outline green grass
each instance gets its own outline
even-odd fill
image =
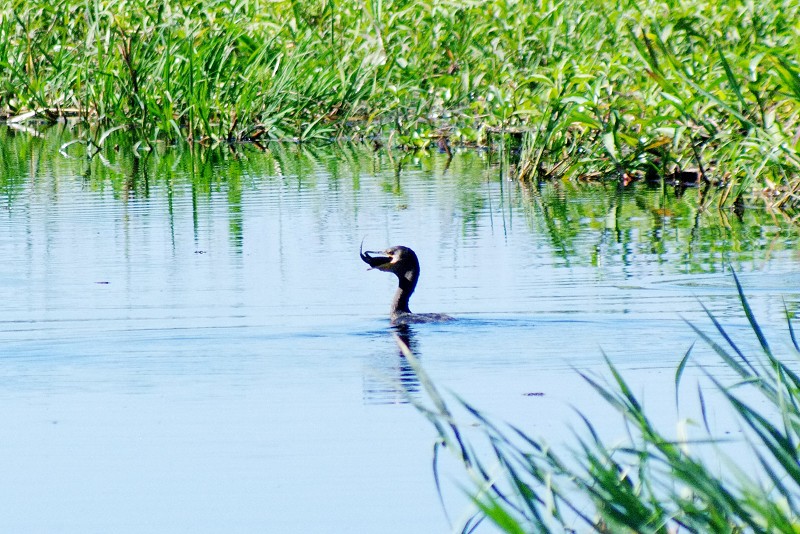
[[[405,148],[422,149],[442,143],[476,145],[510,144],[523,152],[515,169],[519,178],[615,178],[625,182],[647,176],[681,179],[692,178],[726,188],[720,203],[731,203],[757,190],[771,207],[793,207],[798,201],[800,82],[799,4],[788,0],[754,3],[671,1],[645,7],[640,2],[471,0],[382,1],[306,0],[281,1],[209,0],[171,5],[151,0],[13,0],[0,9],[0,116],[13,119],[31,111],[46,122],[73,115],[103,131],[122,125],[148,146],[158,142],[290,139],[373,139]]]
[[[709,424],[709,401],[698,386],[698,412],[689,425],[705,436],[691,439],[672,436],[655,425],[623,376],[609,361],[610,385],[584,374],[587,383],[623,421],[629,438],[621,445],[604,442],[593,422],[584,417],[585,431],[579,434],[572,449],[557,450],[513,426],[495,423],[467,402],[457,399],[452,409],[410,352],[405,351],[426,390],[430,403],[415,401],[420,411],[433,423],[439,435],[434,463],[439,466],[441,449],[449,450],[470,476],[472,487],[468,490],[476,511],[461,527],[466,533],[487,519],[504,532],[605,532],[624,533],[720,532],[800,533],[800,380],[795,363],[800,347],[787,313],[793,355],[779,359],[754,316],[738,280],[734,275],[743,310],[756,341],[757,350],[745,351],[711,313],[707,313],[716,332],[712,334],[693,324],[689,325],[719,358],[730,373],[704,370],[708,385],[714,392],[715,419],[723,408],[731,412],[744,430],[743,442],[716,435]],[[684,371],[693,351],[690,347],[675,373],[676,403]],[[736,377],[727,384],[717,378],[721,373]],[[468,416],[453,417],[464,410]]]

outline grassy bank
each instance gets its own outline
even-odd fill
[[[516,171],[522,179],[547,177],[639,179],[645,177],[728,185],[727,202],[754,190],[765,191],[771,204],[782,207],[796,202],[800,167],[798,117],[800,110],[800,35],[797,27],[800,5],[789,0],[754,3],[670,1],[652,7],[606,1],[542,2],[442,0],[415,2],[318,0],[276,1],[205,1],[170,5],[152,0],[56,0],[51,2],[14,0],[0,11],[0,116],[18,122],[33,118],[50,121],[69,115],[88,121],[101,133],[115,127],[130,129],[145,142],[293,139],[371,139],[411,149],[458,144],[479,145],[510,143],[523,153]]]
[[[572,445],[555,448],[515,427],[495,422],[462,400],[445,401],[411,352],[405,352],[426,389],[430,402],[416,404],[420,410],[433,423],[439,435],[434,459],[435,475],[444,450],[449,450],[470,476],[473,486],[466,491],[472,496],[475,513],[460,526],[467,533],[487,519],[504,532],[697,533],[797,533],[800,529],[800,377],[795,363],[800,346],[789,321],[790,353],[780,358],[763,334],[737,281],[742,307],[760,349],[747,351],[710,313],[715,332],[689,325],[722,361],[704,370],[705,380],[697,384],[698,411],[682,422],[678,435],[656,425],[621,374],[609,363],[611,382],[608,386],[590,375],[583,378],[623,421],[627,439],[611,443],[600,437],[603,432],[584,417],[585,426]],[[688,386],[680,384],[692,352],[691,347],[679,364],[675,376],[676,404],[683,407]],[[743,432],[721,432],[718,425],[723,409],[733,414]],[[532,417],[544,416],[533,410]]]

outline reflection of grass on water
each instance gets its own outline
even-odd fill
[[[93,151],[121,128],[134,131],[142,151],[179,139],[203,143],[284,139],[376,139],[409,149],[448,148],[448,144],[489,145],[509,142],[524,153],[517,172],[522,177],[613,177],[624,181],[652,175],[724,185],[729,204],[755,187],[769,191],[768,202],[780,206],[796,204],[800,163],[796,123],[800,112],[800,68],[796,21],[800,16],[799,3],[776,0],[755,3],[676,1],[654,3],[577,0],[567,2],[475,1],[301,0],[274,2],[206,0],[177,4],[154,1],[100,0],[90,4],[77,0],[13,0],[0,6],[0,119],[9,119],[24,132],[28,121],[55,121],[65,116],[94,126],[82,132],[81,142]]]
[[[552,241],[552,249],[564,265],[609,265],[642,260],[674,266],[676,257],[693,272],[719,271],[727,261],[737,266],[792,247],[799,228],[787,213],[750,208],[738,215],[708,202],[712,196],[696,186],[682,191],[658,184],[636,183],[623,188],[615,183],[550,180],[524,184],[508,183],[506,168],[498,165],[494,156],[476,151],[463,151],[448,159],[445,154],[401,153],[350,143],[338,145],[274,144],[265,152],[250,144],[206,146],[180,144],[136,156],[132,153],[135,139],[121,131],[109,137],[113,144],[102,149],[98,157],[86,158],[77,145],[68,149],[68,158],[58,148],[74,136],[75,130],[59,126],[43,129],[40,137],[33,137],[0,127],[0,189],[9,207],[26,188],[48,188],[48,180],[30,178],[49,175],[56,182],[80,176],[84,190],[110,193],[120,200],[169,194],[170,201],[188,193],[199,203],[225,194],[234,210],[247,196],[247,190],[268,188],[311,189],[323,186],[333,191],[367,192],[372,185],[379,184],[388,206],[403,206],[414,200],[408,195],[421,180],[453,182],[443,202],[452,203],[465,237],[478,232],[484,215],[521,213],[529,225]],[[345,197],[330,195],[332,202]],[[359,205],[346,201],[354,211]],[[712,255],[720,261],[707,261]]]
[[[735,267],[760,256],[762,251],[794,250],[787,237],[797,234],[796,222],[787,214],[759,209],[749,209],[739,214],[708,206],[708,194],[698,187],[679,192],[674,188],[648,184],[637,184],[623,188],[607,183],[574,183],[561,180],[521,185],[520,190],[524,202],[520,206],[529,224],[550,240],[553,250],[565,265],[631,264],[643,260],[656,264],[672,265],[678,257],[691,273],[720,272],[726,263],[732,263]],[[722,260],[708,262],[710,256]]]
[[[738,378],[733,384],[724,384],[708,370],[704,376],[745,429],[746,443],[719,440],[709,427],[707,402],[698,388],[699,412],[695,427],[701,423],[708,437],[697,441],[670,437],[656,427],[620,373],[609,363],[613,384],[608,387],[585,375],[586,382],[623,418],[629,436],[626,445],[610,445],[602,440],[593,422],[583,417],[587,430],[571,451],[558,451],[515,427],[496,424],[466,402],[457,400],[458,409],[465,409],[468,419],[459,421],[409,351],[405,353],[416,369],[433,405],[416,404],[420,411],[432,422],[439,434],[434,465],[438,466],[441,449],[449,450],[470,476],[473,486],[469,491],[476,511],[462,526],[465,533],[487,519],[508,533],[593,531],[602,532],[778,532],[795,533],[800,531],[800,375],[776,356],[760,329],[736,278],[742,308],[761,349],[747,355],[709,312],[709,316],[723,341],[719,342],[694,325],[689,325]],[[691,352],[691,348],[679,364],[675,378],[676,392]],[[789,321],[793,349],[800,350]],[[480,440],[467,439],[466,435],[474,433],[477,425]]]

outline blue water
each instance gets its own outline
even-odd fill
[[[767,216],[728,224],[712,214],[697,225],[690,200],[685,212],[660,218],[640,204],[663,192],[620,193],[612,186],[578,190],[556,184],[536,189],[505,180],[489,154],[469,152],[449,162],[440,154],[415,157],[358,149],[278,147],[268,152],[219,149],[216,159],[164,151],[134,166],[129,155],[104,163],[59,155],[56,146],[36,142],[29,163],[8,167],[0,212],[0,473],[0,530],[7,532],[444,532],[450,529],[437,497],[430,466],[435,430],[407,401],[426,397],[397,345],[386,314],[396,282],[390,274],[368,270],[358,257],[359,243],[372,250],[402,244],[416,249],[423,269],[412,310],[453,314],[455,322],[414,326],[403,334],[439,387],[555,442],[569,435],[572,405],[594,414],[599,402],[575,371],[603,374],[604,353],[646,393],[672,401],[675,366],[696,338],[684,319],[708,326],[701,302],[752,345],[728,268],[736,267],[757,314],[776,338],[786,342],[784,304],[793,312],[800,302],[800,273],[796,229],[780,220],[766,225]],[[459,517],[465,503],[456,483],[446,490],[451,516]],[[698,350],[698,361],[715,366],[711,352]]]

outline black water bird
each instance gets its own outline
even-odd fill
[[[419,260],[413,250],[404,246],[395,246],[381,252],[363,251],[363,242],[360,254],[361,259],[370,266],[370,269],[377,269],[381,271],[394,273],[398,278],[399,285],[392,302],[390,313],[390,320],[393,325],[401,325],[447,321],[454,319],[447,315],[435,313],[416,314],[411,312],[409,308],[409,300],[416,287],[420,272]]]

